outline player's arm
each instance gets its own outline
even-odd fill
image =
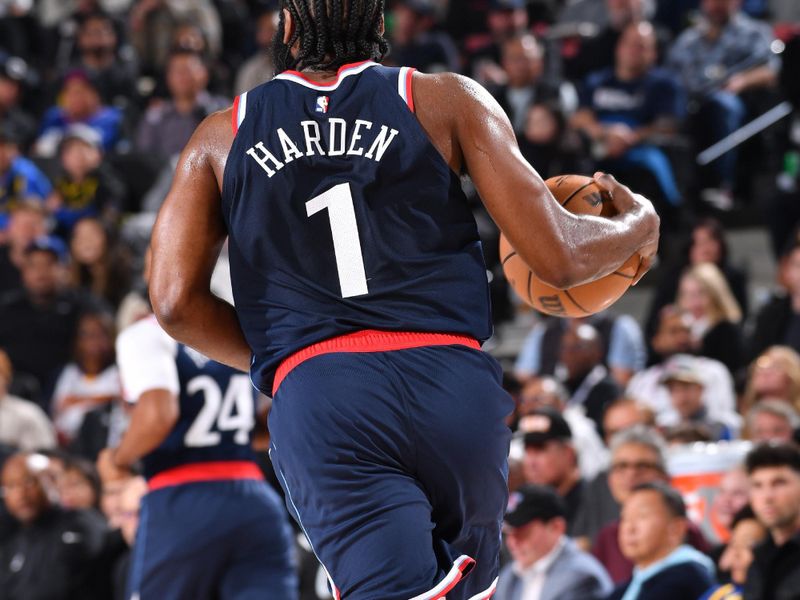
[[[597,178],[598,183],[610,191],[615,205],[620,214],[611,219],[589,216],[577,216],[562,208],[554,199],[541,178],[520,152],[511,125],[502,109],[486,90],[468,78],[448,74],[431,76],[415,76],[414,89],[418,107],[428,107],[442,115],[456,146],[448,150],[451,167],[463,167],[470,175],[488,211],[514,247],[540,279],[558,288],[570,287],[609,274],[637,252],[643,257],[637,279],[648,269],[657,249],[659,219],[649,201],[631,192],[608,175]],[[420,119],[424,127],[426,118],[422,115]]]
[[[233,307],[210,292],[210,281],[216,261],[227,234],[221,211],[219,183],[232,139],[230,110],[211,115],[201,123],[181,155],[170,191],[159,213],[152,236],[152,270],[150,282],[150,298],[159,323],[173,338],[194,348],[209,358],[247,372],[250,366],[251,350],[246,342]]]
[[[179,414],[179,381],[175,359],[178,344],[166,334],[153,319],[147,319],[136,323],[121,333],[116,342],[117,362],[126,399],[135,403],[127,430],[117,447],[104,450],[98,458],[98,470],[105,481],[119,478],[144,456],[154,450],[166,439],[178,420]]]

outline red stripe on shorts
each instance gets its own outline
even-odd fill
[[[263,474],[255,463],[248,461],[218,461],[186,464],[160,472],[148,481],[148,487],[150,491],[165,487],[189,483],[208,481],[241,480],[263,480]]]
[[[407,349],[425,346],[448,345],[462,345],[480,350],[480,344],[476,339],[463,335],[439,333],[409,332],[398,332],[371,330],[363,330],[328,339],[305,348],[287,357],[278,367],[273,384],[273,397],[277,391],[281,383],[291,370],[310,358],[324,354],[339,352],[381,352]]]

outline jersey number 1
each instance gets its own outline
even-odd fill
[[[327,208],[330,223],[335,256],[342,297],[346,298],[368,294],[368,289],[359,234],[357,225],[353,199],[349,183],[342,183],[317,196],[306,202],[307,216],[309,217]]]

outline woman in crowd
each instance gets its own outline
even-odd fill
[[[689,268],[681,277],[678,287],[677,303],[691,318],[691,329],[694,351],[699,355],[719,360],[734,374],[743,366],[743,340],[739,324],[742,319],[742,312],[723,275],[717,266],[712,263],[700,263]]]
[[[750,365],[746,386],[740,405],[740,414],[746,414],[759,401],[766,398],[783,400],[792,405],[795,409],[800,411],[800,354],[788,346],[776,345],[768,348],[759,355]]]

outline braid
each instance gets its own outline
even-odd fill
[[[380,61],[388,51],[388,45],[380,31],[385,2],[381,0],[282,0],[281,7],[288,10],[295,25],[295,31],[288,44],[284,44],[285,20],[283,11],[280,12],[278,28],[272,50],[276,70],[313,68],[319,70],[332,70],[348,63],[369,59]],[[300,41],[296,56],[292,56],[291,50]]]

